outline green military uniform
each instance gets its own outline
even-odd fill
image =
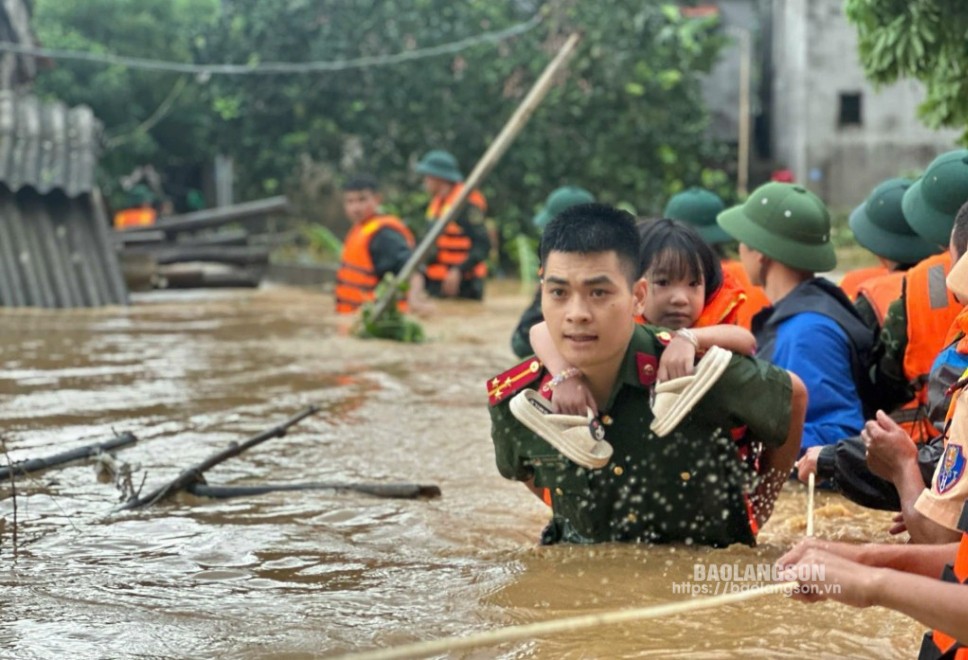
[[[792,386],[788,372],[753,358],[734,356],[723,375],[672,434],[660,439],[648,429],[653,417],[648,401],[662,349],[672,336],[659,328],[637,326],[607,405],[600,415],[607,441],[615,448],[611,462],[602,469],[590,470],[577,466],[514,418],[508,403],[515,393],[529,386],[536,388],[550,377],[537,359],[528,360],[488,382],[493,438],[499,472],[506,478],[524,481],[534,478],[535,486],[550,489],[554,517],[542,537],[544,545],[559,542],[587,543],[617,541],[648,542],[684,542],[724,547],[735,542],[755,544],[755,537],[748,498],[755,476],[748,463],[740,458],[732,434],[745,426],[750,437],[766,446],[779,446],[785,441],[790,425]]]

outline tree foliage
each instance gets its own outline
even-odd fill
[[[151,163],[158,169],[201,162],[212,154],[208,147],[213,126],[212,115],[207,109],[204,88],[194,80],[178,74],[136,70],[117,65],[108,66],[62,59],[38,76],[34,87],[40,95],[58,99],[70,105],[87,104],[105,126],[104,152],[102,156],[102,187],[118,201],[117,179],[139,165]],[[186,62],[191,62],[208,26],[215,20],[219,0],[35,0],[33,26],[44,47]]]
[[[915,78],[926,85],[927,96],[920,109],[921,116],[930,127],[944,126],[966,129],[963,140],[968,141],[968,24],[968,6],[962,0],[845,0],[846,16],[858,29],[860,57],[868,77],[876,83],[890,83],[902,78]]]
[[[39,79],[38,89],[72,103],[89,103],[105,124],[113,148],[102,163],[114,177],[145,161],[160,167],[189,161],[204,162],[217,152],[235,157],[237,197],[247,199],[283,192],[308,162],[336,173],[368,169],[385,181],[389,202],[409,220],[417,219],[426,200],[412,171],[415,161],[429,148],[452,150],[468,172],[572,30],[584,33],[580,48],[524,130],[483,186],[506,237],[530,230],[530,217],[552,189],[563,184],[582,185],[606,202],[624,203],[644,214],[657,213],[669,195],[687,185],[719,186],[728,195],[732,193],[724,168],[732,155],[707,134],[707,115],[700,91],[701,76],[712,67],[724,42],[714,19],[685,19],[674,4],[653,0],[615,0],[606,4],[572,0],[522,0],[515,2],[432,0],[279,0],[38,0],[34,26],[46,46],[200,63],[235,63],[336,61],[393,54],[449,43],[518,24],[538,14],[543,18],[536,28],[499,43],[480,44],[455,53],[395,64],[316,73],[212,77],[206,81],[150,72],[63,61]],[[181,84],[183,88],[160,121],[144,126]]]

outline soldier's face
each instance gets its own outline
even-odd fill
[[[542,311],[553,341],[561,355],[567,362],[587,373],[597,368],[608,368],[619,363],[623,358],[634,327],[634,315],[641,312],[645,296],[645,283],[639,279],[631,286],[615,252],[580,253],[551,252],[546,259],[542,284]]]
[[[372,190],[359,190],[357,191],[345,191],[343,194],[343,200],[344,210],[349,220],[354,223],[362,221],[376,215],[380,204],[380,196]]]

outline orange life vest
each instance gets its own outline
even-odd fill
[[[728,273],[739,285],[746,294],[746,302],[740,306],[737,312],[737,320],[736,324],[748,330],[751,329],[752,318],[760,311],[771,304],[764,291],[761,287],[752,284],[741,262],[732,260],[721,260],[721,267],[725,278]]]
[[[856,294],[851,299],[855,300],[862,296],[869,302],[878,320],[879,327],[883,325],[889,306],[901,297],[905,273],[904,271],[896,271],[877,277],[871,278],[861,283]]]
[[[415,243],[412,233],[400,219],[394,216],[386,215],[373,217],[358,224],[351,228],[345,240],[340,267],[337,271],[335,293],[337,313],[348,314],[356,312],[362,304],[374,299],[374,291],[380,280],[375,270],[370,250],[370,243],[373,236],[382,229],[389,228],[402,234],[411,248]],[[399,311],[406,311],[406,301],[401,300],[397,303]]]
[[[451,267],[460,266],[465,262],[472,246],[471,238],[467,236],[456,221],[450,221],[436,241],[437,252],[435,260],[426,267],[426,276],[428,280],[443,281]],[[463,189],[463,184],[457,182],[445,196],[437,196],[432,199],[426,211],[426,219],[431,220],[439,220],[453,204]],[[464,275],[464,279],[482,279],[487,276],[488,271],[486,262],[482,261]],[[479,208],[482,212],[486,212],[487,204],[483,195],[475,189],[468,197],[467,203]]]
[[[852,301],[856,299],[860,286],[870,279],[888,274],[891,272],[884,266],[873,267],[856,269],[848,272],[844,275],[839,284],[840,287],[848,297]]]
[[[952,264],[950,254],[946,251],[941,254],[928,257],[907,271],[905,275],[905,306],[907,329],[907,345],[905,350],[903,367],[906,378],[914,384],[920,401],[926,403],[926,391],[924,385],[933,362],[942,349],[954,339],[952,324],[962,310],[962,306],[947,289],[945,281]]]
[[[956,660],[968,660],[968,647],[960,643],[954,638],[937,630],[933,630],[929,633],[925,634],[920,651],[919,658],[924,659],[950,658]],[[968,503],[963,507],[958,527],[963,532],[954,564],[947,565],[942,574],[941,579],[946,582],[952,582],[962,584],[968,590]]]
[[[154,225],[157,218],[157,211],[150,207],[135,207],[118,211],[113,218],[114,229],[123,229],[129,227],[137,227]]]

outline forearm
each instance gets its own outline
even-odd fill
[[[863,544],[857,545],[838,543],[829,549],[839,555],[869,566],[894,569],[896,571],[927,577],[936,580],[940,577],[945,565],[954,562],[958,548],[958,543],[950,543],[941,545],[921,544]]]
[[[802,382],[796,375],[790,373],[792,387],[789,424],[786,438],[780,446],[765,449],[761,456],[761,483],[757,490],[757,506],[765,515],[760,516],[764,523],[772,511],[773,503],[789,476],[799,453],[801,436],[807,403],[807,392]]]
[[[562,371],[572,366],[559,353],[553,342],[546,323],[543,321],[532,326],[529,334],[532,348],[535,354],[549,372],[553,375],[557,375]]]
[[[893,477],[893,481],[898,492],[905,525],[913,543],[922,544],[932,544],[947,543],[957,540],[958,534],[939,524],[916,509],[915,505],[924,488],[921,472],[916,460],[911,460],[899,466]]]
[[[936,629],[953,637],[962,643],[968,643],[968,586],[942,582],[924,576],[885,571],[873,577],[871,591],[871,604],[883,606],[903,613],[915,619],[930,629]]]
[[[732,325],[717,325],[692,329],[701,350],[707,350],[713,346],[717,346],[743,355],[753,355],[756,347],[756,341],[752,333],[741,327]]]

